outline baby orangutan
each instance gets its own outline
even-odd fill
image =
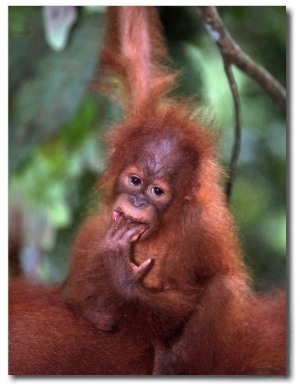
[[[103,194],[102,203],[83,225],[73,246],[69,276],[66,282],[64,293],[65,300],[80,314],[101,331],[122,331],[128,318],[149,336],[155,349],[154,374],[283,374],[285,370],[285,306],[284,293],[281,299],[258,298],[250,289],[248,276],[237,238],[234,223],[226,203],[224,194],[218,183],[221,171],[217,164],[214,135],[191,117],[191,109],[183,102],[170,101],[166,96],[173,85],[176,77],[164,64],[167,58],[156,13],[151,7],[114,7],[108,11],[107,33],[101,60],[103,74],[118,79],[113,85],[101,88],[111,97],[116,94],[124,112],[124,122],[109,130],[108,145],[111,150],[106,169],[98,185]],[[269,332],[265,332],[264,323],[268,328]],[[123,88],[116,89],[121,83]]]

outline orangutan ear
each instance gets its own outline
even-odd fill
[[[200,188],[200,183],[198,182],[194,184],[191,188],[189,192],[185,197],[186,200],[192,200],[195,195],[196,195]]]

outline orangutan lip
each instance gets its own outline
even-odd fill
[[[142,224],[146,225],[148,224],[144,222],[136,219],[128,215],[126,215],[119,209],[117,209],[113,211],[112,216],[114,222],[120,214],[121,215],[125,218],[125,220],[129,222],[133,222],[137,224]]]

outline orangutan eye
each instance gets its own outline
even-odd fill
[[[132,175],[134,176],[129,176],[129,183],[133,185],[134,186],[139,186],[141,183],[141,179],[139,177]]]
[[[162,196],[164,193],[164,192],[161,188],[157,187],[152,187],[150,191],[151,191],[152,194],[158,197]]]

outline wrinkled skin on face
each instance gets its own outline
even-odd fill
[[[158,143],[150,143],[143,152],[143,156],[138,156],[128,163],[123,169],[118,179],[115,190],[116,198],[113,207],[112,218],[114,222],[120,215],[123,216],[127,224],[143,224],[147,227],[140,235],[140,239],[146,238],[150,235],[169,205],[170,205],[173,199],[175,191],[172,183],[176,175],[178,157],[172,147],[170,141],[163,140]]]
[[[112,216],[113,220],[117,219],[119,215],[123,215],[127,223],[145,224],[147,227],[146,231],[141,235],[145,237],[151,233],[155,225],[173,198],[168,184],[163,180],[150,178],[146,176],[141,168],[129,166],[122,173],[119,179],[118,186],[118,194],[114,204]]]

